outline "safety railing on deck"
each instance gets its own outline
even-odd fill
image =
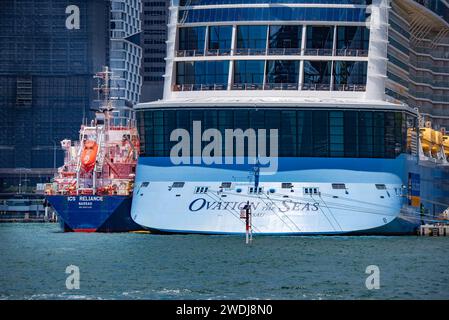
[[[335,50],[331,49],[318,49],[282,48],[255,49],[247,48],[239,48],[234,50],[228,49],[219,49],[197,50],[180,50],[176,51],[176,57],[191,57],[214,56],[258,56],[262,55],[297,56],[335,56],[358,57],[368,57],[368,50],[350,49],[339,49]]]
[[[255,90],[269,90],[292,91],[300,89],[298,83],[280,83],[258,84],[251,83],[249,84],[242,83],[242,84],[235,83],[230,86],[230,90],[254,91]],[[301,88],[308,91],[331,91],[331,87],[333,91],[360,92],[366,91],[366,85],[350,84],[339,85],[319,84],[303,84]],[[205,84],[177,84],[172,87],[173,91],[219,91],[228,90],[228,85],[224,84],[213,84],[209,85]]]

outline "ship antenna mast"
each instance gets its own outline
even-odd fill
[[[98,100],[102,102],[99,108],[102,111],[110,111],[114,109],[111,92],[118,88],[111,87],[111,81],[119,79],[116,77],[114,77],[113,73],[108,66],[104,66],[103,71],[99,72],[93,77],[97,79],[97,86],[95,89],[98,95]]]

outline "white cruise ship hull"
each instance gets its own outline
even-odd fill
[[[251,203],[253,233],[261,235],[376,234],[412,234],[421,223],[421,219],[418,208],[409,206],[409,200],[404,191],[407,184],[407,174],[412,162],[402,156],[396,159],[358,159],[352,162],[347,159],[299,158],[282,159],[279,172],[273,175],[260,177],[259,190],[255,190],[249,166],[246,171],[240,167],[174,166],[169,164],[169,159],[153,158],[142,158],[138,168],[138,179],[133,200],[132,215],[134,221],[153,232],[166,233],[233,234],[245,234],[245,220],[240,218],[240,211],[247,202]]]

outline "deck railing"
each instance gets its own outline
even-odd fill
[[[294,91],[299,89],[299,85],[296,83],[270,83],[266,84],[248,83],[250,84],[242,83],[235,83],[230,86],[230,90],[240,90],[244,91],[265,90]],[[360,92],[366,91],[366,85],[352,84],[333,85],[325,84],[302,84],[301,89],[307,91],[331,91],[331,87],[333,91]],[[228,90],[228,84],[177,84],[172,87],[173,91],[221,91]]]
[[[329,49],[314,49],[306,48],[308,49],[292,48],[272,48],[264,49],[239,48],[234,50],[230,49],[219,49],[197,50],[180,50],[176,51],[176,57],[191,57],[214,56],[254,56],[267,55],[290,56],[335,56],[358,57],[368,57],[368,50],[350,49],[339,49],[335,50]]]

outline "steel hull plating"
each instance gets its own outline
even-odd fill
[[[273,175],[261,176],[259,185],[262,189],[260,193],[249,192],[254,183],[248,180],[252,166],[173,166],[168,158],[140,158],[132,210],[133,220],[154,232],[169,233],[234,234],[245,233],[244,222],[239,216],[240,209],[249,200],[253,209],[253,230],[254,234],[273,235],[360,234],[412,234],[422,222],[419,207],[411,206],[410,199],[406,186],[411,184],[409,174],[413,173],[418,176],[436,175],[437,169],[418,166],[416,160],[404,155],[395,159],[282,158],[280,159],[278,172]],[[426,179],[417,184],[420,190],[415,191],[419,198],[421,190],[433,190],[433,182]],[[223,182],[232,182],[231,188],[220,188]],[[173,182],[184,182],[183,187],[177,188],[172,186]],[[316,188],[316,193],[307,194],[305,189]],[[282,183],[292,183],[292,188],[282,188]]]
[[[140,230],[143,229],[132,220],[130,214],[132,201],[132,197],[128,196],[73,196],[54,195],[46,197],[56,212],[61,223],[63,230],[67,232],[126,232]]]

